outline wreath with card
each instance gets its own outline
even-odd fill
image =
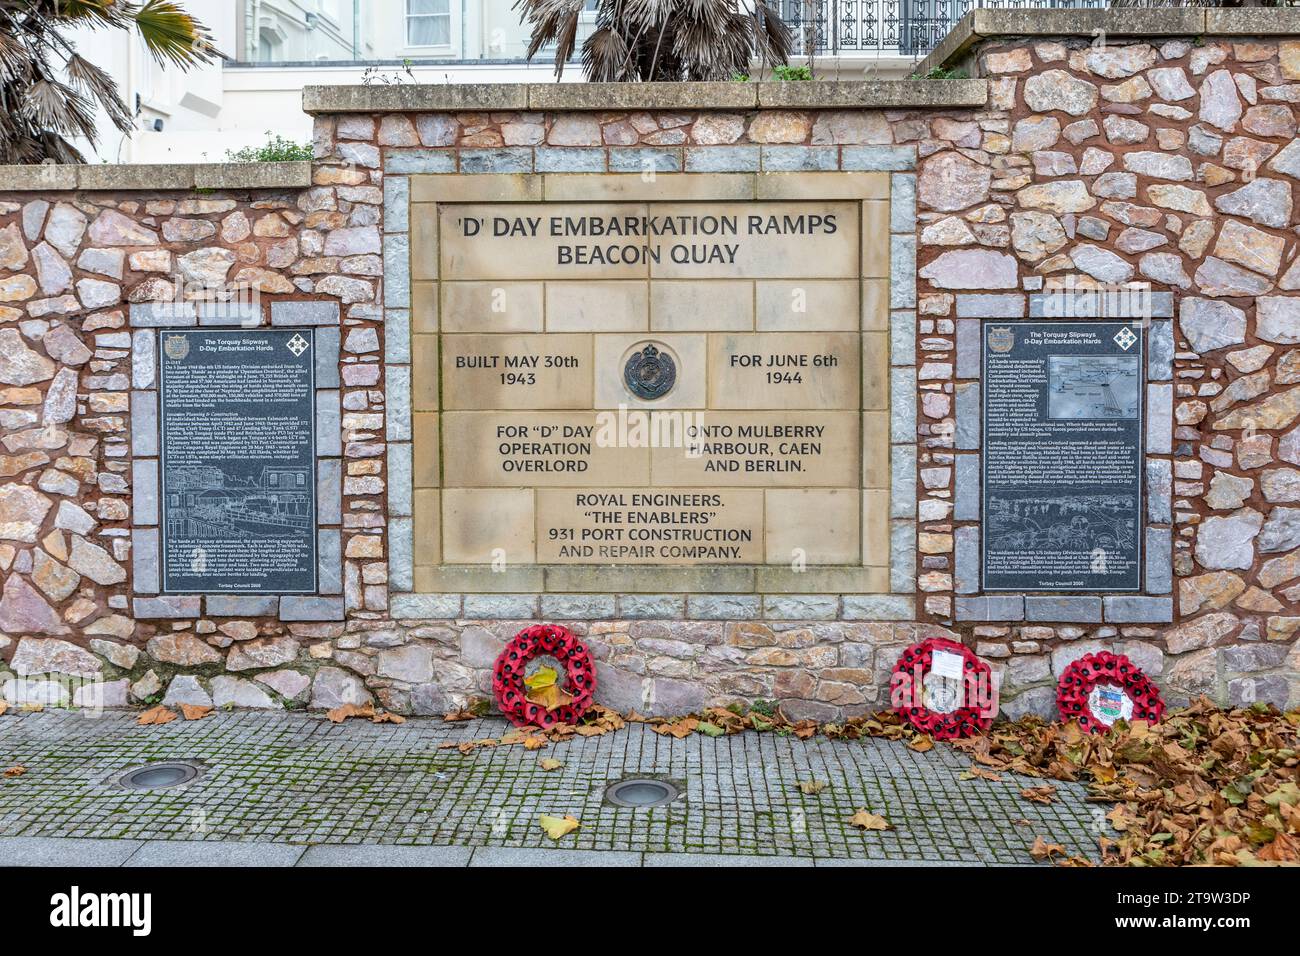
[[[1165,706],[1156,684],[1125,655],[1102,651],[1085,655],[1068,666],[1062,673],[1058,683],[1057,702],[1060,719],[1064,722],[1077,721],[1082,728],[1092,733],[1107,733],[1117,720],[1158,722],[1164,714]]]
[[[575,723],[592,703],[596,681],[593,660],[586,646],[568,629],[559,625],[542,624],[531,626],[517,633],[495,661],[493,672],[493,691],[500,710],[516,726],[536,726],[546,729],[556,725]],[[529,672],[529,664],[540,659],[542,664]],[[547,657],[556,663],[556,667],[548,666]]]
[[[907,648],[896,663],[891,678],[891,700],[895,709],[908,725],[936,739],[952,739],[970,736],[987,730],[991,724],[992,672],[988,665],[962,644],[943,638],[929,638]]]

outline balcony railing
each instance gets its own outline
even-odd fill
[[[923,57],[936,47],[964,15],[976,8],[1016,9],[1105,8],[1108,0],[779,0],[779,12],[795,35],[797,52],[801,55],[832,55],[862,53]]]
[[[240,9],[237,49],[230,67],[274,65],[300,67],[423,64],[518,64],[528,45],[528,28],[520,20],[511,0],[401,0],[295,0],[244,0]],[[773,0],[780,15],[793,30],[796,55],[892,55],[917,58],[928,54],[963,16],[974,8],[1043,9],[1105,7],[1108,0]],[[413,9],[444,11],[431,29],[417,28],[423,19],[405,15]],[[595,25],[594,11],[583,16],[578,35],[578,48]],[[545,49],[533,61],[544,69],[551,56]],[[1165,0],[1135,0],[1143,4],[1158,4]]]

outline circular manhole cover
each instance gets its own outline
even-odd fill
[[[194,780],[199,774],[199,767],[189,763],[172,761],[151,764],[130,770],[122,774],[117,781],[120,786],[133,789],[162,789],[182,786]]]
[[[664,806],[677,799],[681,792],[675,784],[669,781],[651,778],[628,778],[615,783],[606,788],[605,797],[611,803],[623,807],[646,808]]]

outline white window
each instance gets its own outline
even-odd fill
[[[451,19],[450,0],[406,0],[406,42],[409,47],[448,47],[451,42]]]

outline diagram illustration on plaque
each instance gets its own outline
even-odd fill
[[[164,590],[295,593],[315,590],[314,357],[309,338],[293,330],[163,332],[161,369]]]

